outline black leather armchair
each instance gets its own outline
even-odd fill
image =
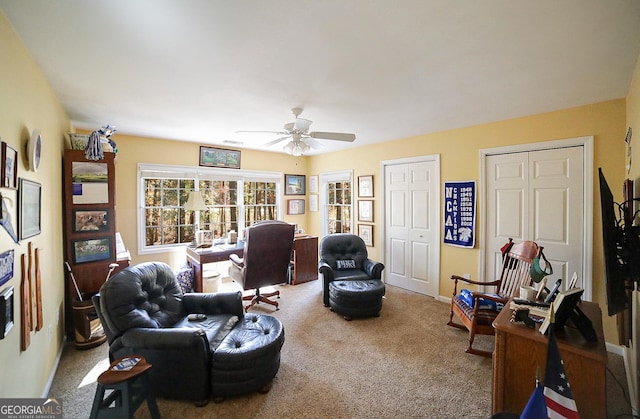
[[[375,315],[380,311],[382,294],[384,295],[385,288],[381,278],[384,267],[382,263],[369,259],[365,243],[358,235],[340,233],[325,236],[321,241],[320,246],[319,272],[322,278],[323,290],[323,302],[325,306],[330,307],[335,311],[343,313],[345,317],[371,315]]]
[[[226,396],[259,390],[271,382],[279,367],[281,347],[284,341],[284,330],[279,320],[269,315],[245,316],[240,293],[191,293],[183,294],[170,267],[164,263],[150,262],[128,267],[105,282],[93,301],[108,339],[110,360],[135,354],[143,355],[152,366],[150,376],[155,396],[191,400],[205,404],[211,396]],[[205,314],[207,318],[194,320],[187,316],[194,313]],[[264,364],[269,365],[269,374],[264,373]],[[223,370],[226,375],[222,377],[218,370]],[[238,371],[238,383],[234,373]]]

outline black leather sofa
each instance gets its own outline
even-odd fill
[[[241,293],[191,293],[183,294],[170,267],[164,263],[150,262],[128,267],[105,282],[93,301],[108,340],[110,360],[134,354],[144,355],[152,367],[150,374],[154,394],[159,397],[190,400],[202,405],[212,397],[217,398],[262,390],[267,391],[280,366],[280,353],[284,340],[284,327],[277,318],[267,315],[244,314]],[[195,313],[204,314],[205,318],[194,320],[188,316]]]

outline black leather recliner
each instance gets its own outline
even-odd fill
[[[323,302],[325,306],[343,315],[348,319],[355,317],[374,316],[379,314],[385,289],[381,276],[385,266],[381,263],[369,259],[365,243],[359,236],[345,233],[326,235],[321,241],[320,246],[319,272],[322,278],[323,290]]]
[[[212,397],[222,397],[250,392],[268,388],[280,365],[280,352],[284,339],[284,328],[279,320],[270,315],[244,315],[241,293],[182,293],[174,274],[168,265],[155,261],[128,267],[105,282],[93,300],[109,343],[109,355],[111,360],[135,354],[143,355],[152,366],[150,374],[154,394],[159,397],[192,400],[204,404]],[[205,319],[191,320],[188,316],[196,313],[205,314]]]

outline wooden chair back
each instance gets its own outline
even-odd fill
[[[530,274],[530,269],[535,257],[542,251],[542,248],[532,241],[524,241],[520,243],[514,243],[503,257],[503,263],[499,280],[501,281],[498,290],[498,294],[504,297],[513,297],[517,295],[521,286],[530,286],[532,282]]]

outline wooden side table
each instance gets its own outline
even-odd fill
[[[91,419],[102,418],[133,418],[133,414],[140,405],[146,400],[152,418],[160,418],[158,407],[152,390],[148,372],[153,365],[147,363],[145,357],[138,355],[133,355],[126,358],[140,358],[139,362],[129,370],[112,370],[120,362],[125,358],[117,359],[110,365],[109,369],[102,373],[97,380],[98,384],[90,416]],[[105,398],[105,390],[114,390]]]
[[[544,375],[546,364],[548,337],[539,333],[537,323],[534,329],[527,328],[524,324],[511,322],[512,311],[507,304],[494,321],[495,333],[495,349],[493,357],[492,413],[503,412],[521,413],[533,391],[535,386],[536,368],[540,367]],[[606,418],[606,399],[605,378],[607,356],[602,326],[601,311],[597,303],[581,302],[580,307],[591,321],[597,336],[598,342],[588,342],[577,329],[565,325],[564,330],[555,332],[560,353],[580,416],[584,418]]]

